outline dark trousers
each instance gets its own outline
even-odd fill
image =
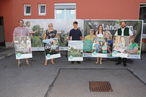
[[[122,63],[122,61],[125,66],[127,62],[127,58],[118,58],[118,63]]]

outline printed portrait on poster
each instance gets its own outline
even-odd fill
[[[32,58],[32,54],[31,45],[31,40],[29,36],[18,36],[20,37],[15,37],[14,44],[15,49],[16,59],[21,59]]]
[[[61,57],[60,51],[59,50],[58,39],[56,38],[51,38],[53,39],[49,39],[43,40],[45,51],[46,59],[52,59]]]

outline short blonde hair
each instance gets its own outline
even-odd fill
[[[48,24],[48,27],[53,27],[53,23],[49,23],[51,24]]]

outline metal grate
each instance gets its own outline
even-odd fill
[[[113,92],[111,85],[108,81],[90,81],[89,84],[89,88],[91,92]]]

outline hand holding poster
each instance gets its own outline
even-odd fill
[[[31,40],[29,36],[18,36],[20,37],[15,37],[14,43],[16,56],[16,59],[21,59],[32,58],[32,54],[31,45]]]
[[[48,59],[52,59],[61,57],[59,50],[58,39],[56,38],[53,38],[49,39],[43,40],[45,51],[47,61]]]
[[[71,61],[83,61],[83,41],[69,41],[68,48],[68,60]]]

